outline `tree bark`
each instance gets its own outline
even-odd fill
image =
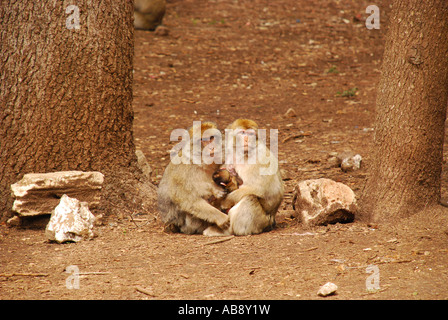
[[[383,60],[382,72],[377,95],[375,132],[369,176],[360,202],[361,206],[360,218],[364,220],[375,222],[393,221],[413,214],[427,207],[439,203],[443,154],[443,147],[448,96],[448,2],[444,0],[421,1],[415,0],[398,0],[393,3],[393,7]]]
[[[20,179],[25,173],[63,171],[67,170],[100,171],[105,175],[102,209],[110,212],[114,209],[124,207],[123,201],[138,202],[137,208],[145,197],[142,192],[151,198],[154,191],[137,166],[132,126],[133,116],[132,106],[133,32],[133,2],[129,0],[117,2],[111,1],[78,0],[74,1],[48,0],[41,1],[25,0],[15,1],[1,0],[0,11],[0,123],[0,219],[11,215],[12,199],[10,195],[10,185]],[[73,10],[67,10],[68,5],[76,5],[79,10],[79,27],[74,29]]]

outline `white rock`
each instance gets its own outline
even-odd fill
[[[340,153],[332,152],[328,154],[329,158],[328,159],[328,163],[332,166],[337,167],[341,167],[341,170],[345,172],[355,171],[361,168],[362,160],[362,156],[353,152],[349,151],[347,151]]]
[[[353,221],[355,213],[357,209],[355,193],[345,184],[336,182],[330,179],[321,178],[301,181],[296,185],[293,201],[293,207],[302,223],[306,225],[325,225],[340,222],[349,222]]]
[[[95,218],[93,214],[89,210],[87,202],[81,202],[77,199],[71,198],[64,194],[59,203],[54,210],[45,231],[46,236],[49,240],[61,243],[69,241],[77,242],[83,239],[90,239],[94,237],[93,229]]]
[[[346,172],[355,171],[359,169],[360,169],[361,165],[362,159],[361,155],[357,154],[343,159],[341,163],[341,167],[342,171]]]
[[[336,293],[338,286],[335,284],[331,282],[327,282],[327,283],[320,287],[320,288],[317,293],[317,295],[325,297]]]

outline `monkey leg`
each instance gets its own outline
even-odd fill
[[[181,232],[185,234],[202,234],[204,230],[210,226],[210,224],[189,214],[185,214],[185,219],[182,220],[183,224],[182,224],[178,226],[180,231]]]
[[[231,235],[230,230],[228,229],[223,230],[223,229],[216,227],[218,226],[212,225],[211,225],[203,231],[203,235],[206,236],[226,236]]]
[[[253,195],[246,196],[229,210],[230,226],[230,233],[237,235],[244,235],[257,234],[262,232],[269,227],[273,225],[273,218],[265,213],[257,197]]]

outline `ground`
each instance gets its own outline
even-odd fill
[[[126,212],[122,218],[110,217],[96,229],[97,237],[90,241],[62,244],[48,243],[42,229],[0,227],[0,299],[448,299],[448,235],[444,208],[434,208],[432,216],[418,214],[398,225],[367,225],[358,221],[306,229],[286,214],[292,211],[291,200],[294,186],[299,180],[324,177],[347,183],[359,197],[366,179],[373,128],[376,87],[379,77],[389,6],[386,1],[380,2],[381,26],[379,30],[368,30],[364,23],[368,1],[361,1],[249,0],[170,0],[164,22],[166,29],[157,32],[135,31],[134,133],[137,147],[145,153],[152,168],[152,180],[157,185],[169,160],[169,151],[175,143],[168,140],[173,129],[190,127],[193,120],[213,120],[222,128],[238,117],[252,118],[263,128],[278,129],[278,156],[285,180],[286,190],[277,227],[272,231],[258,235],[228,238],[213,244],[217,238],[166,233],[155,212],[145,215],[135,215],[132,222]],[[333,153],[348,150],[361,154],[364,166],[358,171],[346,174],[327,160]],[[337,294],[324,298],[317,296],[318,287],[330,281],[338,285]],[[73,264],[80,272],[79,289],[67,289],[71,274],[64,271]],[[447,181],[445,171],[442,191],[445,196]],[[371,283],[379,284],[379,288],[367,290]],[[284,115],[291,107],[295,117]],[[376,266],[376,271],[369,271],[368,266]]]

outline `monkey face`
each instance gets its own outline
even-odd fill
[[[246,152],[251,149],[255,148],[256,144],[257,134],[256,136],[256,131],[253,129],[243,129],[239,128],[235,130],[235,136],[237,140],[237,145],[242,146],[243,146],[245,152]]]
[[[216,124],[212,122],[205,122],[195,121],[188,131],[191,140],[191,149],[189,149],[193,151],[193,163],[198,164],[203,164],[207,165],[214,164],[218,164],[222,163],[222,141],[221,132],[217,128]]]
[[[222,144],[220,132],[210,132],[208,135],[208,132],[205,132],[201,139],[202,154],[206,157],[214,158],[219,159],[222,157]]]
[[[214,156],[215,151],[216,147],[215,140],[215,136],[211,135],[207,136],[203,136],[201,140],[201,141],[202,150],[208,150],[210,156]]]
[[[229,192],[235,191],[239,186],[243,184],[242,180],[234,170],[228,170],[223,168],[215,172],[212,177],[215,183],[223,187]]]
[[[231,180],[231,176],[229,171],[220,169],[222,170],[220,170],[216,171],[213,175],[213,179],[217,184],[225,187]]]

